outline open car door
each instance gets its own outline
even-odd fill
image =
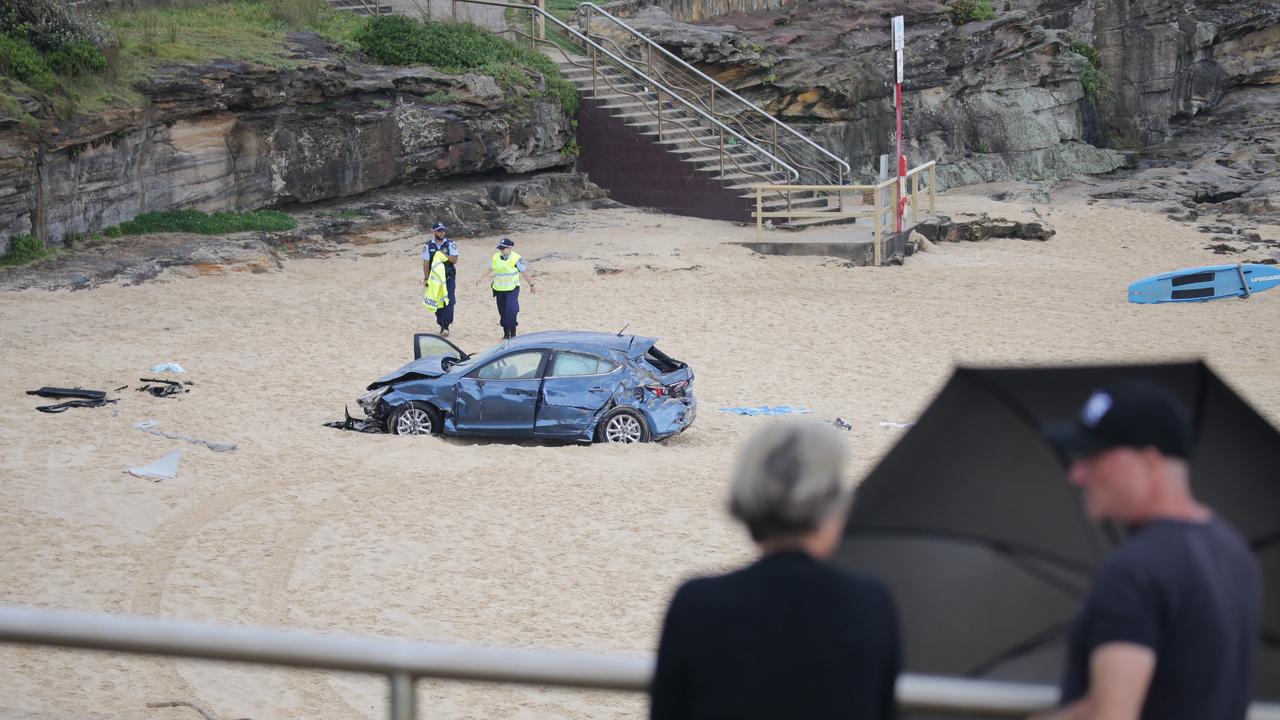
[[[459,361],[467,360],[470,356],[449,340],[437,334],[423,333],[418,333],[414,335],[413,347],[415,360],[425,357],[442,356],[450,356]]]

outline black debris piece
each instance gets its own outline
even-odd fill
[[[349,413],[348,409],[344,407],[345,420],[324,423],[324,426],[338,429],[366,433],[380,433],[384,432],[384,428],[369,418],[353,418]]]
[[[51,405],[37,406],[36,410],[46,413],[60,413],[74,407],[101,407],[108,403],[118,402],[114,399],[106,400],[106,391],[96,390],[88,390],[81,388],[65,388],[45,386],[37,390],[25,391],[29,395],[54,399],[64,399],[64,402]]]
[[[106,391],[96,390],[86,390],[78,387],[74,388],[62,388],[45,386],[37,390],[29,391],[25,394],[48,398],[73,398],[91,400],[105,399]]]
[[[112,399],[99,398],[95,399],[84,399],[70,400],[54,405],[38,406],[34,409],[38,411],[51,414],[64,412],[68,409],[75,407],[100,407],[110,403],[116,403],[119,399]]]
[[[176,381],[152,378],[139,378],[142,383],[158,383],[155,385],[145,384],[136,389],[139,392],[147,392],[156,397],[166,397],[179,395],[190,391],[183,387],[183,383]],[[187,386],[193,383],[187,382]]]

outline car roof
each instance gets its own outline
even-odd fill
[[[657,338],[601,332],[579,331],[541,331],[518,336],[507,341],[506,347],[510,349],[553,347],[568,349],[593,350],[608,349],[630,354],[640,354],[654,344]]]

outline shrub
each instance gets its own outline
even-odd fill
[[[53,52],[65,46],[79,41],[102,42],[106,37],[106,32],[101,26],[83,20],[74,15],[65,0],[0,0],[0,29],[9,36],[24,39],[42,53]]]
[[[951,9],[951,18],[954,24],[959,25],[975,21],[985,21],[995,19],[996,12],[990,0],[953,0],[950,5]]]
[[[271,13],[278,20],[290,27],[314,27],[320,24],[324,17],[331,9],[326,0],[270,0]]]
[[[1086,97],[1096,104],[1106,101],[1114,94],[1109,78],[1101,71],[1101,60],[1098,50],[1089,44],[1078,41],[1072,41],[1069,46],[1070,50],[1086,59],[1087,64],[1081,79],[1081,84]]]
[[[91,73],[99,73],[105,71],[108,65],[107,59],[103,52],[93,43],[87,40],[79,40],[67,44],[49,54],[46,59],[50,69],[60,75],[71,77]]]
[[[10,248],[0,259],[0,264],[9,265],[15,265],[28,263],[46,256],[48,252],[43,243],[33,235],[19,235],[12,238]]]
[[[294,229],[298,225],[292,217],[279,211],[263,210],[243,213],[231,212],[217,212],[209,214],[196,210],[180,210],[176,211],[146,213],[138,216],[132,220],[103,230],[105,235],[113,237],[169,232],[184,232],[211,235],[219,235],[247,231],[263,231],[274,232]]]
[[[576,112],[579,100],[576,88],[563,77],[554,62],[540,52],[520,47],[483,28],[466,23],[423,22],[400,16],[371,17],[353,37],[363,52],[379,63],[390,65],[429,65],[447,72],[476,71],[491,75],[507,89],[519,87],[557,99],[567,114]],[[539,87],[525,70],[533,70],[545,79],[545,89]]]
[[[57,86],[57,80],[46,61],[29,42],[23,39],[0,35],[0,73],[43,92],[50,92]]]

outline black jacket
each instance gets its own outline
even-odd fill
[[[691,580],[677,591],[665,619],[651,694],[652,720],[731,718],[735,720],[802,718],[806,720],[895,718],[894,686],[901,667],[900,639],[896,609],[884,584],[819,562],[800,551],[772,554],[745,568],[723,576]]]

